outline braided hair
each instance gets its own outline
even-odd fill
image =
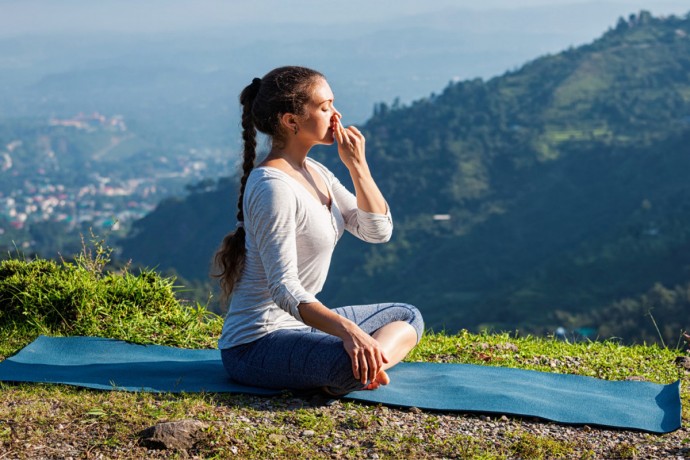
[[[280,117],[286,113],[301,115],[305,114],[305,109],[311,98],[311,93],[316,82],[324,77],[321,73],[304,67],[287,66],[277,68],[271,71],[262,78],[256,78],[240,93],[240,103],[242,107],[243,150],[242,177],[240,181],[240,191],[238,201],[237,228],[225,236],[214,258],[215,265],[219,271],[212,276],[219,278],[222,291],[222,297],[225,302],[232,292],[243,271],[246,253],[243,204],[245,188],[249,175],[254,167],[256,156],[256,130],[269,136],[274,147],[280,148],[284,146],[287,134],[280,122]]]

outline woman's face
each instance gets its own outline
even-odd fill
[[[331,144],[335,141],[333,132],[331,128],[334,116],[339,118],[341,115],[334,106],[334,96],[330,87],[325,79],[319,78],[314,86],[311,100],[305,108],[306,114],[302,117],[298,123],[299,130],[297,136],[301,136],[303,141],[313,144]]]

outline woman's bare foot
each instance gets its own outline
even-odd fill
[[[378,388],[382,385],[387,385],[390,383],[390,379],[388,375],[385,371],[381,370],[376,376],[375,379],[362,389],[367,390],[374,390]]]
[[[390,379],[388,375],[385,371],[381,370],[377,375],[375,379],[377,381],[382,385],[387,385],[390,383]]]
[[[385,371],[381,370],[373,381],[366,385],[362,390],[374,390],[378,388],[382,385],[387,385],[390,383],[390,379],[388,375]],[[326,386],[320,388],[323,392],[331,396],[338,397],[342,396],[347,393],[340,394],[336,393],[331,390]]]

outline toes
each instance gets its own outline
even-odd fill
[[[380,384],[378,381],[375,380],[370,383],[366,385],[363,389],[364,390],[375,390],[379,388]]]
[[[378,382],[383,385],[387,385],[390,383],[390,379],[388,375],[385,371],[380,371],[377,375],[375,380]]]

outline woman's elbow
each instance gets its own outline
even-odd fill
[[[376,243],[385,243],[389,242],[392,236],[392,231],[391,231],[383,235],[382,236],[382,237],[377,240]]]
[[[377,244],[387,243],[391,239],[392,235],[392,228],[386,230],[380,229],[374,232],[368,232],[360,237],[365,241],[370,243]]]

